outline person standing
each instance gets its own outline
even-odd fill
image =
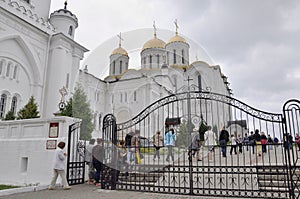
[[[101,174],[102,174],[103,165],[104,155],[105,155],[103,145],[103,139],[99,138],[97,138],[97,144],[93,147],[92,151],[93,165],[96,170],[96,173],[94,178],[95,180],[95,184],[96,186],[100,186],[100,182],[99,184]]]
[[[140,164],[142,163],[141,159],[140,148],[140,137],[139,139],[140,134],[140,130],[135,130],[135,132],[131,140],[131,147],[133,159],[134,159],[136,164]]]
[[[159,151],[162,146],[163,148],[163,137],[160,133],[160,131],[157,131],[155,135],[153,137],[153,143],[155,148],[155,152],[153,160],[155,161],[156,156],[157,157],[159,161],[160,158],[160,154]]]
[[[173,148],[175,146],[176,136],[175,132],[173,128],[170,128],[168,132],[165,135],[165,140],[164,140],[166,147],[167,145],[168,150],[168,154],[166,160],[168,163],[169,161],[171,156],[172,160],[173,161],[174,161]]]
[[[230,155],[232,155],[233,150],[236,155],[237,153],[236,149],[237,143],[236,142],[236,138],[234,134],[231,134],[231,136],[230,140],[231,144]]]
[[[242,147],[243,149],[243,139],[240,133],[239,133],[236,140],[238,148],[239,153],[242,153],[243,151]]]
[[[260,138],[261,140],[262,149],[262,153],[266,153],[267,151],[267,137],[264,132],[261,132]]]
[[[208,126],[208,130],[206,131],[204,135],[205,139],[205,146],[209,147],[208,148],[209,154],[209,161],[213,161],[213,157],[212,155],[214,151],[214,146],[216,145],[216,141],[215,134],[211,129],[212,129],[211,126]]]
[[[243,139],[243,143],[246,147],[246,151],[250,150],[249,149],[249,138],[246,132],[245,135]]]
[[[200,153],[201,143],[200,136],[197,129],[196,130],[195,128],[194,133],[192,137],[191,144],[191,148],[190,153],[191,151],[191,157],[193,157],[197,156],[197,161],[202,161],[201,156],[200,158]]]
[[[222,157],[226,157],[227,151],[227,144],[229,140],[229,134],[227,130],[226,131],[225,126],[223,126],[222,130],[221,130],[219,138],[219,142],[221,147],[222,155]]]
[[[271,150],[273,149],[273,146],[274,142],[269,133],[268,135],[267,141],[268,145],[268,149]]]
[[[260,130],[256,129],[254,134],[253,136],[254,138],[257,151],[257,153],[260,157],[262,153],[262,151],[261,138],[259,132],[259,131]]]
[[[85,156],[85,160],[88,166],[88,179],[87,184],[93,184],[94,182],[95,168],[93,167],[92,152],[93,146],[94,148],[95,139],[91,139],[89,142],[89,143],[86,147]]]
[[[55,152],[54,162],[53,167],[53,176],[50,185],[48,189],[50,190],[54,190],[55,184],[58,176],[59,174],[62,180],[63,189],[66,190],[70,189],[71,188],[68,184],[66,177],[65,168],[65,159],[67,156],[67,155],[63,150],[65,147],[65,142],[59,142],[57,146],[58,146],[58,148]]]
[[[133,131],[129,132],[127,135],[126,133],[125,140],[125,145],[127,149],[127,163],[130,164],[132,160],[133,161],[134,159],[133,158],[131,146],[131,140],[134,134],[134,132]]]

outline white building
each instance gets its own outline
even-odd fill
[[[38,104],[41,117],[52,117],[54,113],[58,111],[58,104],[61,98],[59,91],[64,86],[71,94],[77,75],[87,94],[94,115],[95,133],[100,132],[101,126],[101,120],[105,114],[112,113],[116,116],[119,122],[130,119],[150,104],[160,98],[179,91],[182,86],[187,84],[185,80],[189,77],[194,80],[189,83],[196,85],[204,90],[208,89],[216,93],[229,95],[229,90],[226,78],[221,72],[220,66],[211,66],[204,62],[200,61],[191,62],[189,56],[189,45],[185,38],[179,35],[177,29],[173,37],[166,42],[160,39],[154,29],[154,36],[145,42],[140,53],[141,69],[130,69],[130,58],[126,50],[120,45],[107,56],[110,60],[109,69],[109,75],[103,80],[88,73],[88,69],[79,70],[80,61],[87,49],[74,41],[74,35],[79,22],[74,14],[67,9],[67,3],[63,9],[52,12],[48,20],[51,0],[1,0],[0,5],[0,21],[1,25],[0,34],[0,117],[4,117],[7,112],[12,109],[15,113],[26,104],[30,96],[34,96]]]

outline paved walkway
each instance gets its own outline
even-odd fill
[[[28,192],[24,193],[20,193],[4,196],[0,196],[0,199],[94,199],[98,198],[105,199],[197,199],[215,199],[215,198],[204,196],[202,197],[168,194],[146,193],[129,191],[123,191],[105,190],[99,189],[92,185],[87,185],[78,185],[72,186],[72,190],[64,190],[60,189],[52,190],[45,190]],[[216,199],[223,199],[225,198],[217,198]]]

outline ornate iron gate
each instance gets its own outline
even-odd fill
[[[300,198],[299,191],[300,193],[300,188],[299,184],[300,180],[300,167],[299,163],[300,163],[299,157],[300,145],[300,138],[298,137],[300,133],[300,101],[298,100],[289,100],[284,104],[283,108],[285,123],[285,129],[284,144],[287,150],[285,150],[285,155],[287,159],[288,176],[287,176],[289,180],[289,189],[291,197],[292,198]],[[290,142],[292,138],[293,142],[295,139],[295,144]],[[297,136],[299,141],[297,143]],[[292,148],[291,146],[292,143]]]
[[[80,128],[81,122],[77,122],[69,126],[68,141],[68,150],[67,155],[68,153],[67,160],[67,179],[69,184],[71,185],[80,184],[84,183],[85,167],[84,155],[85,151],[85,141],[81,140],[80,139]]]
[[[116,124],[115,117],[110,116],[109,122],[104,119],[103,136],[106,143],[113,143],[106,146],[107,151],[113,147],[117,154],[119,149],[116,143],[134,132],[140,132],[140,145],[138,151],[143,156],[142,163],[138,163],[129,157],[127,162],[117,160],[115,156],[107,155],[106,161],[114,164],[112,168],[117,171],[114,179],[104,188],[126,190],[209,196],[259,198],[299,198],[298,175],[298,154],[296,146],[288,144],[288,134],[299,132],[299,101],[290,101],[284,105],[284,114],[268,113],[254,108],[238,100],[231,97],[209,92],[188,91],[163,98],[150,105],[134,118],[124,123]],[[159,149],[161,159],[154,159],[155,146],[153,148],[152,137],[156,131],[160,131],[163,136],[170,128],[174,128],[177,136],[176,145],[173,149],[174,161],[167,160],[168,149],[164,147]],[[191,152],[191,145],[193,141],[193,137],[200,132],[194,128],[200,127],[204,123],[212,127],[216,141],[213,149],[204,142],[194,159]],[[222,156],[219,140],[219,133],[223,126],[227,129],[232,137],[233,143],[227,142],[226,158]],[[267,144],[258,140],[253,144],[245,139],[253,130],[272,138]],[[180,123],[167,124],[164,122],[171,118],[180,118]],[[233,137],[239,140],[246,140],[241,144],[237,144]],[[128,151],[135,154],[129,147]]]

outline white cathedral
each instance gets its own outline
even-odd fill
[[[117,49],[112,49],[112,53],[106,57],[109,61],[109,76],[101,79],[88,72],[88,68],[80,69],[80,62],[88,50],[73,39],[78,23],[78,19],[68,8],[65,2],[65,7],[50,14],[50,6],[51,0],[0,0],[0,118],[4,117],[12,109],[15,113],[27,103],[30,97],[34,96],[38,104],[41,117],[45,118],[54,116],[53,114],[59,110],[58,105],[61,99],[60,89],[65,87],[70,95],[65,95],[68,100],[77,82],[81,84],[87,94],[90,105],[94,115],[94,136],[100,135],[101,127],[101,121],[106,114],[113,113],[119,122],[125,121],[133,117],[153,102],[161,98],[180,91],[183,86],[187,84],[186,80],[189,76],[192,80],[191,84],[197,85],[200,90],[204,90],[208,88],[213,92],[229,96],[232,92],[228,86],[227,78],[221,71],[220,65],[210,65],[202,61],[190,62],[189,55],[190,46],[186,39],[178,34],[177,27],[173,37],[166,42],[160,39],[155,30],[152,38],[145,42],[140,53],[140,61],[141,65],[139,69],[131,69],[129,53],[121,46],[121,39]]]

